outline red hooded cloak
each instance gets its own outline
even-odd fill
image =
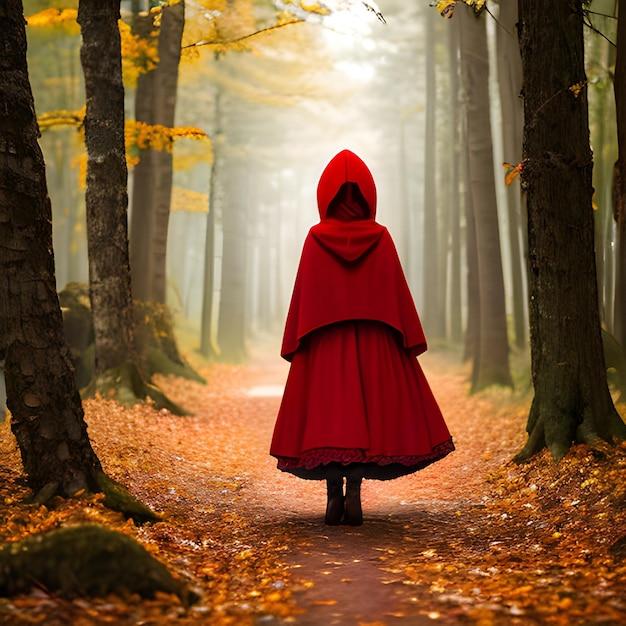
[[[365,477],[385,479],[416,471],[451,452],[454,447],[440,410],[415,357],[426,350],[426,339],[392,239],[386,228],[376,222],[376,188],[372,175],[363,160],[346,149],[332,159],[319,180],[317,198],[321,222],[310,229],[304,244],[284,332],[281,354],[291,365],[269,452],[279,460],[278,468],[306,478],[324,478],[324,467],[332,462],[365,464]]]

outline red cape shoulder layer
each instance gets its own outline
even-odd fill
[[[385,227],[373,221],[343,222],[327,219],[310,229],[304,244],[284,332],[281,354],[287,361],[291,360],[301,341],[307,334],[326,325],[348,320],[371,320],[385,323],[401,333],[403,346],[414,355],[419,355],[427,349],[425,336],[392,239]]]

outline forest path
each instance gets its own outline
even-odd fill
[[[249,366],[234,368],[211,367],[207,387],[194,389],[211,397],[200,400],[178,386],[168,391],[175,400],[195,410],[198,426],[211,431],[201,436],[213,442],[206,465],[220,470],[221,478],[212,473],[211,480],[238,481],[230,506],[259,529],[259,538],[273,532],[282,534],[288,546],[279,557],[285,562],[295,583],[292,594],[301,613],[290,616],[290,622],[301,626],[336,625],[344,626],[430,624],[437,618],[442,623],[456,623],[456,612],[448,610],[445,617],[422,603],[427,596],[433,605],[431,588],[406,578],[405,567],[429,557],[454,561],[453,552],[472,541],[472,529],[464,525],[482,501],[486,473],[509,459],[523,440],[525,411],[500,410],[493,404],[499,392],[508,401],[512,392],[502,390],[489,398],[468,396],[467,376],[453,358],[428,355],[420,359],[455,440],[457,451],[419,473],[392,481],[365,481],[363,488],[364,526],[358,527],[324,525],[325,489],[324,481],[304,481],[276,470],[276,461],[267,454],[288,365],[271,353],[256,351]]]
[[[195,413],[191,417],[179,417],[143,404],[124,409],[115,401],[100,398],[84,401],[90,439],[107,473],[162,516],[162,521],[138,526],[103,505],[99,496],[53,501],[47,508],[29,504],[19,453],[7,421],[0,425],[0,521],[0,544],[69,524],[100,523],[136,538],[198,593],[199,599],[190,606],[167,594],[145,599],[133,594],[70,600],[38,588],[18,598],[0,598],[0,623],[12,626],[110,626],[421,626],[428,624],[458,626],[581,626],[626,624],[626,445],[600,449],[576,446],[557,466],[546,451],[524,466],[509,463],[524,442],[529,393],[496,389],[469,396],[468,373],[455,354],[429,353],[419,358],[455,441],[457,451],[418,473],[391,481],[365,481],[363,487],[364,526],[325,526],[325,484],[320,481],[305,481],[279,471],[268,451],[288,367],[277,355],[278,345],[270,340],[256,347],[247,366],[196,364],[207,379],[206,385],[173,377],[156,381],[171,398]],[[624,417],[626,404],[617,405]]]

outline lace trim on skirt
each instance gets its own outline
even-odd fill
[[[298,458],[278,457],[278,469],[283,471],[301,474],[301,470],[307,471],[314,470],[331,463],[338,463],[344,466],[355,464],[370,464],[383,467],[392,464],[402,466],[408,470],[406,473],[419,470],[444,457],[456,449],[451,438],[436,446],[427,454],[415,456],[379,456],[369,455],[367,451],[362,449],[320,448],[305,452]]]

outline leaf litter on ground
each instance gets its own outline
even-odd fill
[[[176,596],[161,593],[147,600],[135,595],[68,599],[34,584],[31,594],[0,600],[0,623],[15,625],[184,625],[308,624],[307,616],[337,624],[459,623],[483,626],[551,624],[626,624],[626,447],[574,448],[557,466],[545,452],[522,466],[509,461],[523,444],[530,393],[496,389],[470,396],[466,368],[448,355],[430,355],[421,361],[455,439],[455,453],[415,475],[388,482],[367,481],[363,488],[364,527],[329,529],[324,526],[325,485],[278,472],[267,450],[288,366],[273,355],[257,354],[248,366],[197,365],[208,384],[169,377],[156,380],[169,397],[194,413],[192,417],[177,417],[144,404],[125,409],[112,400],[94,399],[83,402],[91,440],[106,472],[163,517],[163,521],[139,526],[103,506],[100,495],[55,500],[46,506],[24,503],[28,494],[16,444],[6,421],[0,428],[0,538],[4,544],[70,524],[98,523],[133,537],[201,596],[198,603],[185,608]],[[353,605],[367,597],[381,605],[380,614],[363,615]],[[364,597],[356,591],[365,577],[371,577]]]

